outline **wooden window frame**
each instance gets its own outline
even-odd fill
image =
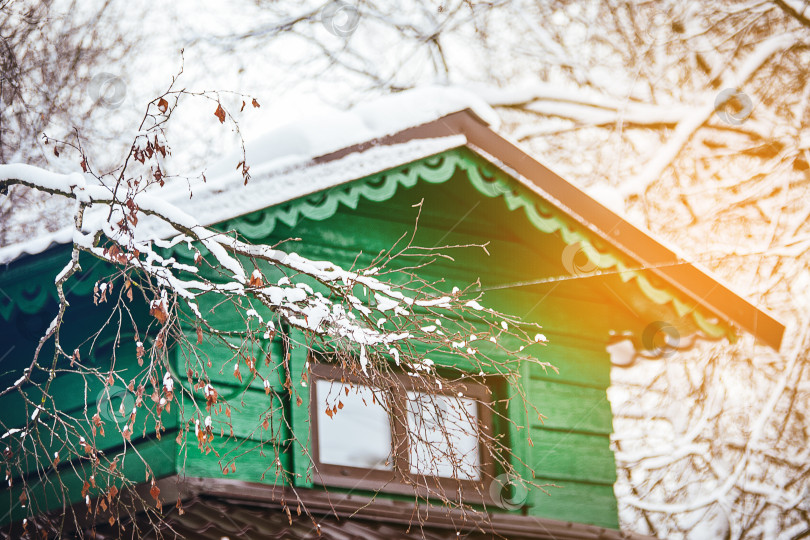
[[[475,381],[466,381],[464,397],[474,399],[477,404],[479,468],[480,479],[475,480],[451,478],[411,473],[410,462],[406,396],[408,391],[455,396],[454,392],[427,388],[417,380],[402,373],[391,373],[398,383],[385,388],[373,387],[375,397],[383,393],[385,399],[391,402],[386,407],[391,427],[393,469],[389,470],[375,469],[321,463],[318,430],[318,407],[324,407],[323,403],[318,401],[317,380],[326,380],[339,384],[350,383],[371,387],[368,381],[363,381],[360,376],[348,372],[339,366],[317,362],[310,358],[310,394],[309,405],[311,458],[314,469],[312,473],[312,482],[319,485],[386,493],[416,495],[426,498],[456,498],[460,492],[465,503],[489,504],[493,502],[487,490],[488,481],[495,477],[495,463],[488,440],[492,440],[494,425],[490,391],[488,385]]]

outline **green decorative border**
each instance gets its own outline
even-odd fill
[[[4,270],[0,272],[0,319],[10,320],[16,310],[26,314],[33,314],[41,311],[49,301],[59,302],[54,280],[59,271],[70,261],[71,251],[65,246],[58,246],[40,254],[34,255],[17,263],[12,263]],[[92,294],[96,282],[109,275],[110,265],[83,253],[79,261],[84,271],[77,274],[65,284],[65,292],[69,301],[72,296],[87,296]]]
[[[491,198],[502,197],[509,211],[522,209],[533,226],[544,233],[552,234],[558,232],[567,245],[578,244],[593,265],[601,270],[617,272],[623,282],[634,280],[642,293],[650,300],[659,305],[670,304],[679,318],[689,314],[698,328],[711,338],[727,336],[733,340],[737,336],[731,327],[712,322],[712,317],[678,298],[672,291],[656,286],[630,262],[608,246],[598,250],[596,239],[568,216],[495,166],[466,147],[459,147],[398,167],[372,175],[304,197],[225,221],[216,226],[221,230],[234,230],[249,240],[258,241],[271,235],[278,222],[293,228],[302,219],[321,221],[332,217],[341,205],[354,210],[362,199],[375,202],[382,202],[391,199],[401,187],[408,188],[415,186],[419,180],[434,184],[446,183],[458,171],[463,171],[474,188],[483,195]],[[0,281],[4,295],[0,295],[0,316],[8,320],[15,306],[26,314],[40,310],[49,298],[56,299],[55,289],[50,282],[43,283],[41,279],[31,279],[30,273],[25,273],[25,283],[8,284],[5,275]],[[90,294],[95,280],[88,277],[73,291],[78,294]],[[184,259],[192,256],[184,245],[173,248],[174,255]],[[58,265],[54,257],[51,265]]]
[[[223,222],[217,227],[221,230],[235,230],[251,241],[256,241],[271,235],[278,221],[292,228],[303,218],[319,221],[331,218],[337,211],[341,204],[353,210],[357,208],[361,198],[375,202],[383,202],[391,199],[401,186],[407,188],[415,186],[420,179],[429,183],[438,184],[448,181],[455,172],[460,163],[466,162],[458,154],[458,150],[452,150],[401,167],[395,168],[301,198]]]
[[[712,322],[713,317],[701,312],[698,308],[679,299],[675,293],[655,285],[641,272],[633,269],[639,265],[625,260],[616,252],[597,248],[595,239],[568,216],[489,162],[465,147],[460,147],[396,168],[373,175],[274,207],[223,222],[221,230],[234,230],[254,242],[270,236],[278,221],[292,228],[302,219],[325,220],[333,216],[341,204],[355,210],[361,198],[378,203],[391,199],[401,186],[407,188],[414,186],[419,179],[435,184],[447,182],[458,170],[462,170],[476,190],[489,198],[502,197],[509,211],[521,209],[537,230],[550,234],[559,232],[566,245],[578,244],[593,265],[601,270],[617,272],[624,283],[634,280],[642,293],[651,301],[659,305],[670,304],[679,318],[689,314],[698,328],[711,338],[727,336],[733,341],[737,336],[731,327]]]

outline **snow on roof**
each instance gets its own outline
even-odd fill
[[[260,163],[294,163],[320,156],[357,144],[397,133],[405,129],[433,121],[449,114],[469,108],[495,130],[500,123],[496,112],[480,98],[466,89],[455,87],[426,86],[407,91],[389,95],[357,105],[346,111],[335,110],[315,116],[303,117],[293,122],[274,129],[246,144],[247,163],[252,167]],[[212,177],[231,171],[241,157],[234,156],[209,170]]]
[[[206,224],[212,224],[308,195],[406,163],[464,145],[467,139],[462,135],[430,139],[419,139],[399,144],[372,147],[362,152],[351,153],[342,158],[319,164],[311,164],[311,159],[306,159],[303,166],[289,166],[286,159],[273,160],[251,167],[251,178],[246,186],[240,173],[234,170],[204,184],[199,184],[193,188],[193,197],[189,200],[187,189],[180,189],[172,201],[186,211],[190,210]]]
[[[468,108],[495,129],[499,123],[498,115],[481,99],[467,90],[454,87],[425,86],[362,103],[346,111],[335,110],[314,116],[305,117],[274,129],[246,144],[247,163],[252,177],[246,186],[235,166],[242,157],[232,156],[209,168],[206,174],[208,181],[176,182],[154,192],[209,225],[316,192],[465,144],[464,135],[416,140],[401,144],[377,146],[324,163],[314,164],[313,159],[357,144],[381,138]],[[41,253],[53,245],[71,242],[73,235],[70,227],[23,242],[0,248],[0,264],[6,264],[25,254]],[[167,226],[155,224],[148,230],[149,236],[164,237],[173,233]]]

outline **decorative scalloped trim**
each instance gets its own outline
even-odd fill
[[[279,221],[292,228],[302,219],[325,220],[333,216],[341,204],[351,209],[356,209],[361,197],[374,202],[390,200],[400,187],[413,187],[419,179],[435,184],[447,182],[458,170],[463,170],[476,190],[487,197],[502,197],[509,211],[522,208],[532,225],[542,232],[551,234],[558,231],[566,245],[578,244],[593,265],[602,270],[616,271],[624,283],[634,280],[644,296],[658,305],[671,304],[679,318],[689,314],[698,328],[712,339],[728,336],[732,341],[737,337],[730,327],[712,322],[712,318],[682,301],[669,291],[655,286],[643,275],[614,253],[599,250],[594,246],[591,236],[575,227],[564,213],[528,190],[511,177],[464,146],[415,162],[324,191],[314,196],[295,200],[260,212],[260,216],[252,215],[236,218],[222,224],[225,230],[233,229],[253,241],[269,236]]]
[[[53,256],[47,271],[32,275],[28,274],[25,279],[3,285],[3,294],[0,294],[0,316],[7,321],[11,318],[15,309],[27,314],[39,312],[49,300],[57,302],[59,298],[51,277],[56,275],[63,262],[57,260],[57,256]],[[66,294],[84,296],[92,294],[96,282],[104,277],[103,271],[104,263],[87,265],[87,261],[83,261],[88,269],[80,274],[82,279],[73,278],[66,287]],[[48,279],[44,281],[38,278],[44,274],[48,275]],[[69,259],[69,254],[64,263]]]
[[[697,327],[712,339],[726,336],[733,340],[737,337],[730,327],[712,322],[712,318],[682,301],[669,291],[655,286],[643,275],[631,267],[615,253],[597,250],[591,237],[574,224],[566,214],[524,187],[517,181],[466,147],[459,147],[421,160],[360,179],[308,196],[223,222],[218,227],[222,230],[235,230],[252,242],[269,236],[279,222],[292,228],[302,219],[321,221],[332,217],[341,205],[353,210],[357,208],[361,198],[374,202],[391,200],[400,187],[411,188],[420,180],[435,184],[447,182],[459,170],[463,170],[475,189],[486,197],[503,197],[506,207],[511,211],[522,208],[532,225],[542,232],[550,234],[559,231],[564,242],[569,245],[578,243],[592,264],[603,270],[616,270],[624,283],[634,280],[642,293],[651,301],[660,305],[670,303],[679,317],[690,314]],[[48,298],[56,298],[55,288],[40,284],[12,288],[13,302],[0,302],[0,315],[7,320],[15,306],[25,313],[32,313],[42,308]],[[96,279],[86,279],[74,292],[89,294]],[[189,251],[179,252],[176,246],[173,250],[178,257],[189,257]]]
[[[538,230],[548,233],[559,231],[566,245],[578,244],[593,265],[603,270],[616,270],[624,283],[635,279],[638,287],[645,296],[653,302],[660,305],[670,303],[679,317],[690,314],[695,323],[707,336],[715,339],[728,335],[732,341],[736,338],[732,330],[722,325],[713,323],[697,309],[688,305],[667,290],[656,287],[641,273],[632,269],[615,254],[598,250],[593,244],[590,236],[572,227],[560,211],[539,202],[537,195],[521,192],[511,187],[516,181],[499,170],[492,171],[491,177],[485,177],[482,173],[482,169],[486,170],[488,163],[482,167],[471,161],[462,160],[459,166],[464,168],[473,186],[484,195],[491,197],[503,196],[509,211],[522,207],[528,219]],[[540,214],[539,208],[542,208],[547,217]]]
[[[421,179],[430,183],[444,183],[454,174],[459,161],[455,153],[443,153],[406,166],[373,175],[357,181],[320,192],[314,195],[295,200],[245,216],[225,221],[218,227],[222,230],[234,229],[247,238],[253,241],[266,237],[272,233],[278,222],[292,228],[303,218],[319,221],[333,217],[341,204],[351,209],[356,209],[361,197],[374,202],[382,202],[391,199],[400,187],[412,187]]]

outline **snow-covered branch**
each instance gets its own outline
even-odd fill
[[[626,198],[643,193],[651,183],[659,179],[665,170],[670,165],[697,130],[708,121],[722,103],[716,103],[717,95],[711,94],[703,98],[703,103],[688,114],[678,123],[673,133],[663,147],[655,153],[655,157],[647,163],[635,177],[622,183],[619,188],[621,195]],[[805,36],[794,33],[772,36],[758,45],[741,64],[737,70],[724,77],[721,87],[739,89],[774,55],[789,48],[805,42]]]

